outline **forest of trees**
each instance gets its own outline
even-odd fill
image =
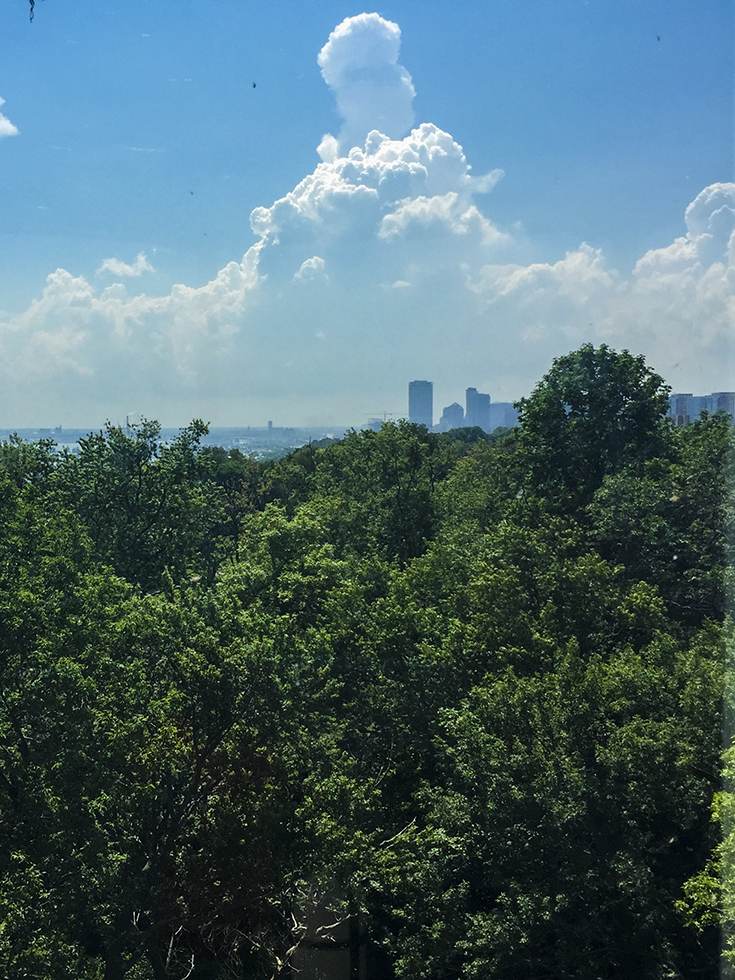
[[[201,447],[205,426],[196,421],[166,446],[155,423],[90,435],[73,455],[45,441],[0,443],[0,975],[17,980],[159,980],[287,976],[311,909],[327,901],[369,932],[373,980],[602,980],[718,977],[721,925],[735,921],[735,900],[721,884],[735,863],[732,796],[722,790],[723,692],[727,686],[729,533],[733,517],[729,415],[711,415],[678,429],[666,422],[667,387],[637,356],[588,345],[558,360],[520,407],[520,427],[487,435],[475,428],[435,434],[405,421],[299,450],[265,465],[237,452]]]

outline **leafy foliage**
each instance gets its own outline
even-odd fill
[[[166,446],[155,423],[89,436],[74,455],[12,439],[0,450],[0,975],[37,980],[171,980],[182,977],[264,978],[298,969],[300,950],[327,917],[360,919],[369,932],[375,975],[411,980],[716,976],[719,922],[730,923],[731,795],[720,791],[720,725],[728,631],[723,611],[732,516],[729,418],[711,415],[682,430],[663,423],[665,387],[638,357],[587,346],[559,360],[521,407],[521,427],[489,438],[474,429],[438,435],[404,422],[302,449],[275,463],[259,464],[237,452],[200,447],[204,425],[196,421]],[[724,839],[709,816],[713,799]]]
[[[519,418],[534,490],[554,495],[562,492],[571,503],[586,502],[607,475],[616,473],[627,464],[641,466],[647,460],[666,453],[669,432],[663,420],[668,408],[668,389],[662,378],[646,367],[642,356],[635,357],[626,351],[617,353],[604,345],[597,349],[586,343],[578,350],[555,360],[551,369],[529,397],[518,402]]]
[[[81,440],[79,454],[67,453],[55,470],[55,488],[62,504],[75,511],[84,522],[99,559],[111,565],[117,573],[147,591],[160,589],[161,576],[166,568],[177,581],[198,572],[212,577],[215,563],[212,531],[222,518],[223,496],[217,484],[210,479],[204,456],[199,450],[199,440],[208,428],[196,419],[170,446],[159,441],[160,427],[157,423],[144,421],[129,432],[109,425],[105,433],[93,434]]]

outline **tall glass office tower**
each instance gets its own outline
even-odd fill
[[[477,388],[466,388],[466,405],[465,424],[468,426],[479,426],[486,432],[490,431],[490,406],[491,400],[489,394],[478,392]]]
[[[422,424],[431,430],[433,423],[433,383],[425,380],[416,380],[409,383],[408,399],[409,403],[409,421],[415,423]]]

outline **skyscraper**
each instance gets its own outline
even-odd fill
[[[669,411],[668,416],[673,425],[686,425],[693,421],[704,411],[712,413],[722,410],[727,411],[735,421],[735,392],[714,392],[708,395],[695,395],[688,393],[674,392],[669,395]]]
[[[409,383],[408,389],[409,417],[410,422],[424,425],[430,430],[433,425],[433,383],[425,380],[416,380]]]
[[[517,425],[518,421],[518,414],[511,402],[491,402],[490,409],[490,432],[499,427],[513,427]]]
[[[466,388],[466,405],[465,426],[479,426],[486,432],[490,431],[490,395],[478,392],[477,388]]]
[[[731,392],[714,392],[711,396],[713,400],[713,411],[724,410],[732,416],[735,416],[735,393]]]
[[[669,415],[672,419],[675,425],[688,425],[692,421],[692,417],[695,413],[692,410],[692,404],[694,400],[692,393],[672,393],[669,398]]]

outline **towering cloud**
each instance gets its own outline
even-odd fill
[[[700,193],[688,207],[685,216],[687,228],[687,239],[694,243],[701,262],[705,265],[718,261],[733,260],[735,248],[735,185],[728,183],[718,183],[710,186]]]
[[[130,410],[176,423],[198,414],[224,425],[271,417],[291,424],[305,419],[356,422],[383,409],[402,411],[406,379],[429,376],[448,397],[472,383],[505,400],[526,393],[555,357],[587,340],[642,352],[675,385],[701,391],[732,387],[729,357],[735,326],[735,184],[715,183],[700,193],[683,214],[682,235],[664,248],[647,251],[629,275],[610,268],[601,250],[585,243],[554,262],[520,263],[514,235],[494,224],[477,201],[503,176],[500,170],[475,178],[458,141],[429,122],[410,130],[413,89],[408,73],[399,64],[399,27],[371,13],[343,21],[318,56],[324,77],[335,92],[346,125],[341,133],[322,142],[320,163],[295,188],[268,207],[255,208],[249,222],[256,239],[240,261],[231,261],[200,289],[178,284],[165,297],[133,292],[137,277],[151,267],[142,252],[132,264],[106,258],[98,271],[119,280],[99,289],[61,269],[49,276],[43,295],[17,316],[0,318],[0,410],[5,417],[41,423],[68,417],[72,403],[79,423],[122,417]]]
[[[368,281],[374,276],[390,275],[389,269],[402,266],[405,255],[413,266],[419,255],[432,256],[433,264],[457,266],[458,262],[491,256],[488,247],[503,245],[508,238],[479,212],[473,200],[475,193],[488,191],[502,176],[502,170],[474,179],[461,147],[446,133],[429,123],[421,125],[402,140],[392,140],[373,129],[362,147],[353,147],[348,154],[322,163],[292,191],[269,208],[257,207],[251,214],[251,228],[261,239],[264,247],[259,260],[260,271],[271,274],[281,269],[288,277],[316,250],[328,265],[343,265],[343,274]],[[355,249],[360,249],[361,265],[355,266]],[[404,249],[386,247],[389,242]]]
[[[333,160],[339,151],[345,152],[354,146],[362,146],[369,132],[374,130],[395,139],[405,136],[415,120],[412,105],[415,93],[410,74],[398,63],[401,35],[398,25],[374,13],[363,13],[358,16],[347,18],[333,31],[318,57],[318,62],[325,80],[335,94],[339,111],[344,121],[338,141],[328,133],[320,147],[320,154],[324,160]]]

